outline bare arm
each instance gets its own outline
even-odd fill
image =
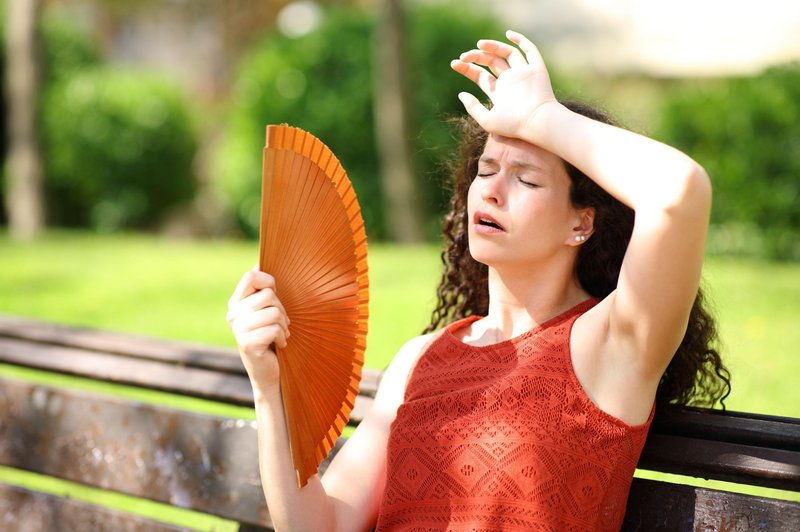
[[[292,461],[282,399],[279,390],[279,371],[277,358],[271,348],[273,344],[285,347],[289,337],[289,323],[284,310],[275,293],[275,280],[264,272],[250,271],[243,276],[230,299],[227,319],[236,339],[240,354],[252,384],[257,419],[258,435],[259,468],[262,485],[275,530],[334,530],[333,505],[317,478],[313,476],[304,488],[298,488]]]
[[[480,41],[477,49],[465,53],[451,65],[453,69],[475,82],[491,99],[493,106],[489,111],[471,94],[459,95],[468,112],[490,133],[522,139],[548,150],[577,167],[612,195],[635,210],[636,216],[633,234],[623,264],[617,290],[592,312],[601,317],[591,328],[603,362],[595,370],[608,389],[618,390],[620,384],[640,384],[639,397],[654,393],[659,380],[683,336],[691,307],[698,287],[710,207],[710,183],[703,169],[689,157],[675,149],[637,134],[597,122],[568,110],[555,99],[544,63],[535,46],[523,36],[509,31],[508,38],[523,50],[497,41]],[[487,66],[489,72],[475,65]]]
[[[356,531],[374,527],[385,477],[385,455],[390,425],[403,398],[406,376],[423,345],[421,338],[410,341],[397,355],[384,376],[373,406],[352,436],[333,460],[322,480],[313,475],[306,486],[298,488],[292,461],[283,404],[279,389],[279,373],[277,359],[269,347],[274,343],[281,347],[290,341],[289,324],[282,306],[275,293],[274,279],[265,273],[253,271],[244,275],[229,302],[228,321],[236,338],[240,353],[253,387],[258,428],[259,467],[262,485],[275,530]]]

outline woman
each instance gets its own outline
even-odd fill
[[[271,515],[278,529],[321,530],[408,529],[619,530],[632,474],[658,402],[715,402],[728,387],[727,374],[709,343],[714,328],[700,306],[698,288],[711,199],[710,181],[700,166],[678,150],[609,125],[591,111],[561,104],[554,97],[544,63],[534,45],[519,33],[507,32],[511,44],[488,40],[451,63],[452,69],[476,83],[493,102],[488,110],[471,94],[458,95],[483,134],[467,136],[461,170],[445,232],[449,242],[445,270],[431,329],[457,318],[446,328],[408,341],[386,371],[372,409],[323,475],[298,490],[292,468],[278,384],[278,365],[269,345],[289,342],[289,324],[269,274],[247,272],[231,297],[228,318],[253,385],[259,429],[260,471]]]

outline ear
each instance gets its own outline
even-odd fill
[[[594,230],[595,209],[591,207],[576,210],[575,224],[569,234],[566,244],[573,246],[580,246],[593,234]]]

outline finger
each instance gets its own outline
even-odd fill
[[[229,308],[226,318],[229,324],[233,322],[238,316],[268,308],[273,307],[277,308],[286,318],[287,323],[291,323],[284,307],[274,290],[269,288],[265,288],[254,293],[246,297]]]
[[[244,311],[255,311],[274,306],[278,308],[285,313],[284,306],[273,289],[269,288],[264,288],[241,300],[237,306],[237,309]]]
[[[531,65],[544,67],[545,65],[544,61],[539,51],[537,46],[532,43],[528,38],[521,34],[512,30],[508,30],[506,33],[507,38],[519,47],[525,55],[527,62]]]
[[[458,94],[458,96],[465,108],[467,112],[479,125],[483,126],[485,117],[489,111],[482,105],[476,97],[471,94],[464,92]]]
[[[457,72],[463,75],[472,81],[482,89],[485,94],[490,95],[494,90],[496,78],[486,70],[474,64],[465,62],[460,60],[453,60],[451,63],[451,68]]]
[[[235,305],[244,298],[261,289],[266,288],[275,288],[275,281],[273,277],[263,272],[251,270],[245,273],[240,280],[235,288],[233,293],[228,303],[229,309]]]
[[[238,343],[241,352],[249,355],[256,354],[260,354],[268,351],[272,351],[271,347],[274,343],[278,347],[284,349],[288,344],[287,339],[280,328],[276,325],[268,327],[265,327],[241,334]]]
[[[285,316],[280,310],[275,307],[271,307],[259,311],[241,315],[233,322],[232,327],[234,334],[237,339],[256,330],[277,327],[281,330],[284,337],[287,338],[291,335],[288,328],[288,322]]]
[[[492,40],[478,40],[478,49],[490,54],[493,54],[506,60],[510,67],[512,68],[520,66],[524,66],[528,64],[525,58],[522,54],[519,49],[506,43]]]
[[[506,70],[510,68],[507,61],[493,54],[488,54],[479,50],[470,50],[460,55],[460,60],[467,63],[473,63],[485,66],[490,69],[492,73],[496,77]]]

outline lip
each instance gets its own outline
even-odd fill
[[[476,211],[473,216],[473,225],[476,232],[484,234],[497,234],[506,232],[504,227],[492,216],[487,213],[479,211]],[[479,222],[482,220],[490,221],[500,227],[497,228],[491,226],[483,225]]]

